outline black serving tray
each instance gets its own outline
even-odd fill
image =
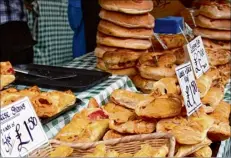
[[[44,125],[55,119],[60,116],[67,112],[68,112],[75,108],[81,104],[81,100],[77,99],[75,104],[72,105],[67,107],[68,108],[63,109],[62,111],[51,117],[45,118],[40,118],[41,123]]]
[[[61,67],[50,66],[31,64],[27,64],[29,65],[16,65],[15,67],[20,69],[32,71],[36,71],[43,75],[50,77],[56,77],[61,76],[67,74],[72,74],[77,76],[63,79],[53,80],[46,78],[40,77],[36,77],[31,75],[25,74],[18,72],[17,71],[15,75],[16,77],[15,83],[17,84],[21,84],[31,86],[36,85],[40,87],[47,88],[63,90],[70,90],[68,89],[78,92],[80,92],[90,88],[102,82],[107,79],[111,75],[108,73],[99,71],[82,69],[71,68]]]

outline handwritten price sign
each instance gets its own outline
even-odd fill
[[[210,67],[209,68],[209,64],[206,52],[204,47],[203,42],[200,35],[188,44],[186,45],[187,51],[189,55],[193,68],[196,78],[198,78],[202,76],[203,74],[204,73],[208,71]]]
[[[4,157],[22,157],[27,155],[32,151],[43,145],[48,142],[48,139],[36,114],[33,108],[28,97],[26,97],[6,107],[1,109],[0,119],[1,125],[0,131],[1,139],[1,155]]]
[[[187,63],[176,67],[176,72],[179,83],[181,88],[182,94],[184,98],[184,103],[186,107],[187,113],[188,117],[189,116],[197,110],[202,104],[200,98],[200,94],[198,89],[196,83],[194,75],[191,64],[190,62]]]

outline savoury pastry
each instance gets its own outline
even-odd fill
[[[136,153],[135,152],[134,157],[166,157],[169,151],[168,147],[165,145],[161,147],[157,148],[154,148],[148,144],[143,144],[145,145],[141,145],[141,149]]]
[[[101,20],[99,23],[98,27],[98,31],[99,31],[107,35],[114,36],[114,37],[129,38],[145,39],[149,39],[151,38],[153,34],[153,30],[152,29],[140,28],[126,28],[115,24],[111,22],[105,20]]]
[[[207,75],[203,75],[198,79],[197,78],[196,82],[198,89],[200,93],[200,97],[202,98],[203,97],[207,94],[209,90],[212,85],[213,80],[211,79],[213,78]]]
[[[229,63],[231,59],[231,52],[228,50],[221,50],[223,49],[217,50],[207,48],[206,51],[208,57],[209,63],[211,66],[215,66],[222,65]]]
[[[180,97],[176,95],[167,95],[169,96],[164,96],[157,98],[156,98],[151,102],[147,104],[140,104],[138,103],[135,109],[136,114],[139,116],[151,118],[164,118],[173,117],[179,115],[183,106],[182,101]]]
[[[217,49],[231,50],[231,42],[229,41],[212,40],[211,39],[203,38],[202,41],[203,39],[203,43],[206,48]]]
[[[214,111],[209,115],[214,118],[215,122],[208,132],[208,137],[213,141],[222,141],[229,138],[231,136],[230,129],[229,121],[230,111],[230,104],[227,103],[223,101],[221,101],[217,106]]]
[[[142,14],[150,12],[153,8],[153,2],[150,0],[122,0],[118,1],[112,0],[99,0],[99,3],[102,8],[106,10],[120,12],[130,14]]]
[[[211,144],[213,142],[207,138],[206,137],[203,141],[197,144],[191,145],[180,145],[180,146],[175,156],[176,157],[184,157],[188,156],[193,153],[194,153],[203,148]],[[198,153],[199,155],[199,152]]]
[[[196,24],[196,25],[200,27],[205,28],[220,30],[231,30],[231,23],[230,19],[212,19],[208,18],[205,16],[200,15],[195,18]]]
[[[54,91],[50,92],[43,92],[41,93],[37,96],[32,99],[32,102],[36,112],[39,117],[50,117],[56,114],[61,111],[68,106],[73,105],[76,101],[76,96],[70,91],[61,92],[59,91]]]
[[[123,134],[117,132],[113,130],[108,130],[110,131],[107,131],[103,138],[104,141],[107,140],[121,138],[127,135]]]
[[[211,2],[211,3],[206,5],[202,5],[200,8],[199,13],[200,14],[209,18],[214,19],[231,19],[230,7],[230,3],[220,4],[215,2]]]
[[[113,103],[114,101],[114,103],[125,107],[131,109],[135,109],[138,104],[140,104],[144,105],[148,104],[154,100],[154,97],[150,96],[151,95],[142,94],[125,90],[119,89],[113,91],[110,98]]]
[[[156,122],[157,121],[145,121],[141,119],[138,120],[128,121],[124,123],[117,123],[116,121],[112,120],[109,121],[109,128],[116,131],[120,133],[127,134],[147,134],[151,133],[155,130]]]
[[[73,152],[73,148],[71,148],[67,146],[57,146],[59,147],[55,148],[55,150],[50,152],[50,156],[48,157],[66,157],[70,156]]]
[[[0,62],[0,90],[1,90],[6,86],[13,82],[15,79],[14,70],[10,62],[8,61],[6,62]]]
[[[108,21],[123,27],[130,28],[147,28],[151,29],[154,28],[154,18],[151,14],[147,13],[148,14],[132,15],[119,12],[108,11],[103,9],[102,8],[99,14],[100,18]]]
[[[109,116],[110,121],[111,120],[114,120],[119,123],[123,123],[136,118],[136,116],[135,112],[130,110],[131,109],[125,109],[127,108],[117,105],[116,105],[112,103],[109,103],[104,106],[103,107],[104,111],[106,111]]]
[[[205,158],[212,157],[212,149],[207,145],[208,146],[203,147],[200,149],[194,152],[191,156],[194,157],[204,157]]]

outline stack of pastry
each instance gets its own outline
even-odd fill
[[[175,67],[185,62],[186,58],[183,47],[186,42],[184,36],[179,34],[180,35],[160,35],[160,37],[162,41],[169,49],[165,50],[162,49],[158,41],[154,39],[152,41],[155,48],[156,52],[152,52],[144,53],[140,56],[137,66],[138,70],[138,74],[136,76],[132,77],[132,79],[137,88],[141,90],[141,91],[145,93],[148,93],[159,90],[161,94],[165,94],[166,92],[164,91],[168,91],[169,93],[178,94],[180,93],[179,87],[177,83],[177,80],[175,72]]]
[[[136,134],[146,134],[156,132],[170,133],[175,137],[177,144],[175,151],[175,156],[178,157],[192,156],[211,157],[212,151],[209,145],[213,142],[225,140],[231,136],[229,122],[230,108],[230,104],[223,101],[221,96],[211,95],[212,94],[216,94],[216,90],[214,89],[206,94],[209,101],[208,93],[209,94],[214,111],[207,112],[206,108],[202,107],[194,114],[189,117],[186,116],[185,109],[183,103],[183,99],[180,95],[168,94],[164,95],[142,94],[120,89],[112,92],[109,102],[100,109],[95,106],[91,106],[74,116],[70,124],[66,125],[58,134],[55,138],[62,141],[71,142],[89,142],[101,140],[108,140]],[[89,103],[95,105],[96,101],[92,102]],[[211,97],[217,98],[212,100]]]
[[[211,2],[211,3],[204,5],[201,6],[199,11],[199,15],[195,18],[197,27],[194,30],[194,34],[202,36],[203,40],[209,60],[210,66],[214,66],[218,68],[220,71],[222,77],[222,81],[225,85],[229,79],[230,75],[230,67],[231,51],[230,53],[231,47],[231,42],[230,44],[231,36],[231,15],[230,11],[231,7],[229,3],[220,4],[215,2]]]
[[[97,68],[109,72],[113,74],[133,76],[137,73],[136,66],[137,59],[138,59],[142,52],[146,52],[150,48],[152,44],[150,40],[153,34],[154,22],[154,17],[149,13],[153,8],[153,1],[149,0],[99,0],[99,3],[102,8],[99,15],[101,20],[98,26],[97,39],[97,46],[95,49],[95,54],[97,58]]]

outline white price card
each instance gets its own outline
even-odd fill
[[[209,68],[209,64],[207,54],[205,50],[203,42],[201,36],[196,37],[196,38],[186,45],[187,51],[189,55],[192,65],[196,78],[197,78],[201,77],[204,73],[208,71],[210,67]]]
[[[184,100],[184,103],[187,111],[187,115],[189,116],[197,110],[202,104],[200,98],[200,94],[198,89],[196,83],[194,75],[190,61],[175,68],[177,76],[181,89]]]
[[[46,135],[34,109],[28,97],[26,97],[22,99],[11,104],[4,108],[1,108],[0,118],[1,128],[0,126],[1,144],[1,156],[4,157],[23,157],[27,155],[34,150],[47,143],[48,143],[48,139]]]

